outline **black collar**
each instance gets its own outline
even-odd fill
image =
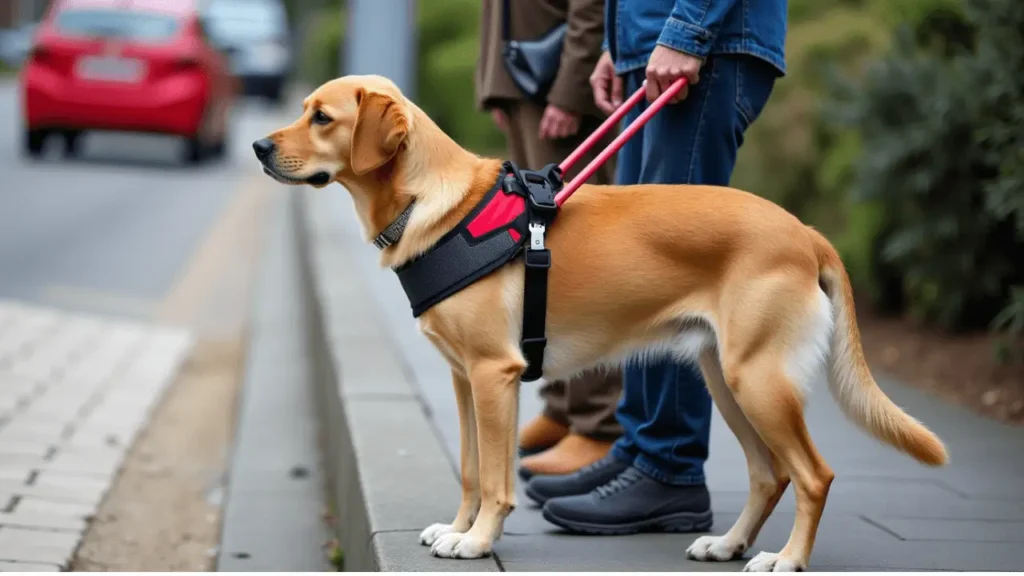
[[[415,205],[415,200],[409,204],[407,208],[374,239],[373,244],[381,250],[398,242],[403,234],[411,214]]]

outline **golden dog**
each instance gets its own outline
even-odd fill
[[[757,554],[745,568],[756,571],[789,571],[806,569],[833,474],[811,441],[803,417],[803,393],[824,372],[831,392],[847,417],[877,438],[928,465],[944,465],[948,455],[940,439],[890,401],[874,381],[863,356],[849,279],[835,250],[824,237],[772,202],[732,188],[678,185],[584,186],[563,208],[546,241],[552,252],[544,371],[547,379],[564,379],[588,367],[619,362],[634,354],[667,353],[699,364],[713,400],[746,453],[751,493],[738,520],[723,536],[700,536],[686,552],[696,560],[721,561],[737,558],[750,547],[791,480],[796,488],[796,517],[789,540],[781,552]],[[496,181],[502,162],[477,156],[460,147],[390,81],[379,76],[348,76],[323,84],[304,101],[302,117],[254,144],[266,173],[283,183],[322,186],[338,181],[350,192],[367,240],[371,240],[416,200],[401,241],[382,250],[381,265],[395,267],[423,253],[470,212]],[[420,540],[440,557],[475,558],[489,554],[515,504],[513,464],[516,444],[519,378],[526,365],[520,349],[524,267],[517,259],[430,309],[420,319],[420,328],[450,364],[460,414],[462,501],[453,522],[425,528]]]

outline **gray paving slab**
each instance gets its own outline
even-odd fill
[[[131,439],[148,417],[149,411],[184,359],[191,344],[189,334],[176,328],[131,323],[84,314],[74,314],[2,300],[0,306],[7,326],[21,332],[14,347],[10,337],[0,351],[0,379],[16,384],[5,388],[7,397],[18,397],[0,423],[0,557],[5,570],[16,570],[21,564],[62,568],[67,565],[93,513],[113,481]],[[83,450],[79,445],[86,437],[106,445],[106,450]],[[122,385],[125,378],[135,383],[130,388]]]
[[[324,546],[330,535],[323,516],[327,509],[326,481],[320,454],[314,390],[302,322],[304,315],[293,223],[285,196],[276,199],[273,224],[268,231],[251,324],[244,384],[226,498],[217,563],[217,571],[331,571]]]
[[[407,440],[401,437],[396,414],[414,420],[416,411],[395,400],[382,414],[339,393],[345,424],[339,433],[350,447],[366,434],[366,450],[353,450],[340,460],[357,468],[342,474],[364,500],[359,507],[377,511],[393,532],[371,529],[373,554],[393,555],[394,565],[410,570],[432,570],[426,549],[416,559],[416,529],[452,517],[457,499],[458,422],[448,369],[442,358],[416,328],[398,281],[391,272],[379,269],[375,252],[363,245],[346,191],[333,188],[305,196],[313,289],[332,350],[328,357],[343,390],[347,362],[355,388],[411,396],[430,421],[405,424]],[[808,426],[816,445],[837,474],[819,531],[811,566],[814,570],[1022,570],[1024,563],[1019,553],[1024,523],[1024,430],[985,419],[877,373],[880,385],[895,402],[937,432],[950,448],[951,465],[940,469],[928,469],[871,439],[844,419],[822,382],[811,390],[806,411]],[[686,562],[683,550],[697,536],[647,534],[619,538],[567,535],[543,520],[536,506],[531,505],[518,487],[520,506],[506,521],[506,536],[495,544],[495,557],[503,569],[584,571],[639,570],[677,571],[732,570],[742,568],[744,560],[720,565]],[[738,516],[747,495],[747,472],[740,447],[716,411],[712,427],[711,456],[706,468],[715,517],[712,533],[722,534]],[[761,550],[776,551],[784,545],[792,526],[795,504],[791,489],[779,504],[747,558]],[[407,458],[437,487],[431,502],[418,502],[402,493],[402,478],[387,480],[383,474],[416,474],[412,467],[389,460],[399,447],[413,447],[418,451]],[[541,406],[534,387],[525,385],[521,393],[521,422],[535,415]],[[441,461],[449,468],[452,484],[435,477]],[[426,430],[431,429],[440,448],[426,446]],[[366,478],[382,481],[378,490],[367,491]],[[362,334],[354,318],[372,327]],[[438,504],[450,497],[450,509]],[[390,346],[391,351],[366,350]]]

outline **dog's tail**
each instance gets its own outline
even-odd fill
[[[819,278],[832,304],[835,323],[829,358],[829,388],[846,417],[877,438],[927,465],[938,466],[948,462],[947,451],[941,440],[927,428],[902,410],[885,395],[872,376],[865,360],[858,328],[851,284],[845,268],[834,247],[816,230],[808,228],[819,264]]]

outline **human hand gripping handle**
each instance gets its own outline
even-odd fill
[[[680,92],[686,88],[689,79],[683,75],[672,83],[632,122],[571,181],[567,183],[555,198],[556,205],[560,206],[607,161],[663,107],[671,101],[677,100]],[[647,93],[647,81],[645,85],[636,91],[625,103],[613,110],[604,123],[559,165],[560,170],[564,174],[613,127],[622,119],[627,112],[641,101]]]
[[[700,70],[704,61],[699,57],[664,46],[659,44],[654,50],[648,62],[646,70],[646,92],[648,101],[653,102],[680,78],[686,78],[690,85],[698,84]],[[689,89],[684,87],[669,103],[675,103],[686,98]]]

